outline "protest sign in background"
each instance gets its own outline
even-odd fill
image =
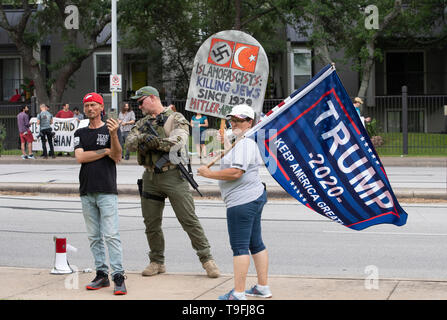
[[[236,30],[229,30],[217,33],[208,38],[199,49],[195,57],[185,109],[192,112],[223,118],[229,113],[234,105],[246,103],[252,107],[258,116],[262,110],[263,102],[268,79],[269,67],[268,61],[265,51],[256,39],[246,33]]]
[[[364,127],[348,95],[335,71],[335,67],[328,65],[309,82],[268,113],[266,117],[245,135],[257,140],[263,158],[270,173],[287,192],[305,205],[318,213],[350,228],[358,230],[380,223],[388,223],[400,226],[406,223],[407,215],[398,202],[393,192],[382,164]]]
[[[54,147],[54,152],[70,152],[74,151],[74,143],[73,139],[74,133],[78,128],[79,122],[76,118],[53,118],[53,124],[51,125],[52,129],[55,134],[53,141]],[[35,139],[32,146],[34,151],[42,151],[42,144],[41,139],[39,135],[40,131],[40,126],[37,125],[37,118],[30,118],[30,129]]]

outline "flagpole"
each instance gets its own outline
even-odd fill
[[[231,147],[227,149],[222,151],[219,155],[210,161],[207,165],[205,166],[209,168],[215,164],[219,160],[225,156],[235,145],[240,139],[247,137],[255,133],[261,127],[271,121],[274,117],[269,118],[271,119],[264,119],[267,121],[260,121],[254,126],[248,130],[246,134],[242,136],[233,143]],[[284,107],[294,102],[299,99],[306,94],[311,90],[325,78],[335,70],[335,64],[333,61],[330,68],[315,81],[312,85],[305,88],[294,97],[290,100],[290,96],[283,102],[287,102],[280,107]],[[224,119],[222,119],[221,123],[220,132],[223,137],[223,131],[222,124],[224,124]],[[273,110],[279,106],[275,106],[272,110]]]
[[[233,149],[236,143],[236,140],[231,146],[230,148],[222,150],[220,154],[213,159],[207,164],[206,163],[206,167],[210,168],[212,166],[219,160],[223,158],[229,151]]]
[[[222,150],[220,154],[213,159],[207,164],[205,165],[209,168],[214,165],[217,161],[223,158],[229,151],[233,149],[236,144],[240,140],[245,137],[245,135],[236,139],[228,149],[226,149]]]

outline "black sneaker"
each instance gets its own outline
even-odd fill
[[[86,289],[89,290],[96,290],[100,289],[104,287],[109,287],[110,285],[109,279],[107,274],[101,271],[97,271],[96,276],[93,281],[86,286]]]
[[[115,284],[114,289],[114,295],[125,295],[127,294],[127,290],[124,281],[127,278],[122,274],[117,274],[113,276],[113,280]]]

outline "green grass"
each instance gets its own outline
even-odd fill
[[[447,156],[447,134],[414,133],[408,133],[408,156]],[[384,140],[384,144],[376,149],[379,155],[384,156],[398,156],[402,155],[402,133],[381,133],[379,134]],[[9,150],[2,150],[0,155],[21,155],[21,151],[18,149],[13,149]],[[192,137],[189,137],[189,152],[195,152],[195,147],[192,143]],[[132,152],[131,155],[136,157],[136,152]],[[207,140],[207,144],[211,142],[212,138]]]
[[[408,155],[415,156],[447,156],[447,134],[416,133],[408,133]],[[384,139],[384,144],[376,149],[379,155],[401,155],[403,151],[402,133],[382,133],[378,134]]]
[[[21,150],[17,149],[11,149],[7,150],[1,150],[1,155],[22,155]]]
[[[2,150],[0,154],[1,155],[22,155],[22,153],[20,149],[10,149],[8,150]],[[34,154],[38,156],[42,154],[42,151],[35,151]],[[71,156],[74,156],[74,152],[69,152],[67,153]],[[59,152],[57,151],[54,153],[58,154]]]

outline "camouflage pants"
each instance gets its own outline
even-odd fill
[[[161,173],[155,174],[145,170],[143,174],[143,195],[141,198],[141,203],[142,213],[146,229],[146,235],[150,250],[149,255],[150,262],[164,263],[164,254],[165,246],[164,237],[162,229],[162,218],[163,210],[165,205],[164,198],[168,198],[178,220],[190,239],[193,248],[196,252],[201,262],[203,263],[213,258],[210,251],[210,246],[199,220],[195,213],[195,208],[193,198],[189,188],[188,182],[181,177],[181,172],[177,169],[172,169]]]

